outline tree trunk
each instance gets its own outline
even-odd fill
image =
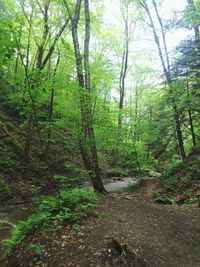
[[[104,188],[102,180],[100,176],[100,171],[98,159],[97,150],[94,132],[93,125],[92,108],[90,96],[90,74],[89,55],[89,51],[90,31],[90,23],[89,4],[89,0],[84,0],[85,6],[85,32],[84,53],[84,60],[85,80],[85,88],[87,92],[86,99],[87,102],[88,100],[88,106],[87,104],[89,114],[86,114],[89,116],[88,125],[88,132],[90,143],[90,145],[92,160],[93,173],[96,174],[92,178],[92,183],[95,190],[101,192],[105,192],[105,188]]]
[[[120,76],[119,83],[120,95],[119,106],[118,125],[118,131],[119,139],[121,134],[122,122],[123,118],[122,113],[124,105],[125,89],[125,81],[127,73],[128,65],[129,44],[129,34],[128,15],[128,6],[126,6],[126,13],[124,16],[125,29],[124,30],[124,43],[123,54],[122,59]]]
[[[188,104],[188,112],[189,120],[190,130],[192,137],[193,146],[195,147],[196,145],[196,140],[194,128],[193,123],[192,113],[191,110],[190,95],[189,83],[187,81],[187,88]]]
[[[51,93],[50,104],[48,116],[48,122],[50,123],[47,136],[46,155],[47,154],[48,154],[50,142],[51,135],[52,131],[52,127],[51,122],[52,124],[53,110],[54,101],[55,89],[55,85],[57,69],[60,61],[60,54],[59,52],[57,59],[56,65],[53,73],[53,79]]]
[[[90,76],[89,53],[90,27],[89,0],[84,0],[85,14],[85,29],[84,52],[84,67],[83,69],[82,59],[79,42],[77,29],[79,20],[82,0],[77,0],[76,4],[75,13],[73,18],[67,2],[63,1],[68,12],[72,25],[72,36],[74,47],[75,56],[78,82],[80,87],[80,104],[82,124],[80,144],[80,148],[85,168],[86,168],[91,179],[92,184],[95,191],[102,193],[106,193],[100,174],[96,143],[94,134],[93,123],[92,109],[90,93]],[[88,151],[87,144],[87,135],[89,138],[90,148],[90,152]]]
[[[33,127],[33,117],[31,116],[29,120],[28,130],[28,134],[27,134],[25,146],[24,150],[24,154],[23,159],[24,157],[24,163],[27,163],[29,160],[29,155],[31,143]]]

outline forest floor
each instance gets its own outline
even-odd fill
[[[12,256],[9,266],[22,266],[26,267],[30,266],[65,267],[69,266],[72,267],[78,266],[83,267],[129,266],[170,267],[200,267],[200,208],[193,206],[172,206],[153,203],[151,195],[155,184],[151,181],[133,193],[112,193],[105,197],[100,198],[97,204],[97,214],[84,220],[82,226],[73,226],[66,223],[60,228],[56,225],[51,229],[41,231],[37,231],[26,239]],[[30,248],[29,244],[36,244],[35,247]]]

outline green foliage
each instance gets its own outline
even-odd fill
[[[176,203],[180,204],[182,203],[193,204],[198,203],[198,197],[200,185],[199,178],[199,170],[200,162],[199,155],[200,151],[197,146],[190,154],[186,160],[178,164],[168,171],[165,175],[161,180],[161,185],[159,189],[154,192],[155,199],[159,199],[165,203],[172,204]]]
[[[172,198],[174,197],[170,197],[166,195],[165,196],[165,191],[161,188],[162,189],[158,189],[154,191],[153,196],[156,202],[164,204],[172,205],[176,205],[177,203],[178,202],[174,199]]]
[[[68,189],[89,176],[87,171],[83,169],[84,161],[81,154],[80,141],[83,135],[82,128],[90,122],[94,129],[94,137],[101,173],[110,176],[134,176],[151,171],[163,172],[166,168],[174,170],[178,166],[181,160],[177,146],[177,138],[174,120],[174,115],[178,116],[183,137],[186,154],[190,153],[194,144],[191,128],[192,121],[197,144],[199,142],[200,130],[199,115],[200,89],[199,70],[199,41],[194,38],[184,40],[176,49],[174,57],[170,59],[170,75],[173,81],[171,90],[161,75],[158,55],[154,54],[152,47],[139,39],[137,34],[133,34],[134,28],[149,39],[153,37],[150,30],[142,25],[147,21],[147,15],[139,0],[135,1],[120,1],[118,15],[123,14],[119,19],[123,24],[104,22],[104,3],[100,1],[93,1],[90,12],[91,22],[90,69],[90,93],[81,89],[77,82],[76,63],[71,33],[71,22],[59,37],[67,15],[67,11],[61,1],[49,1],[47,26],[44,17],[44,7],[45,1],[20,1],[10,0],[0,2],[1,16],[0,21],[0,122],[6,122],[10,129],[14,139],[0,129],[0,133],[3,137],[0,141],[0,171],[14,177],[16,167],[20,177],[20,170],[26,167],[38,168],[47,171],[47,164],[53,171],[53,175],[63,195],[64,189]],[[180,177],[172,172],[167,174],[163,184],[166,191],[175,194],[190,187],[192,180],[199,176],[198,164],[189,167],[194,168]],[[80,215],[71,214],[72,200],[65,200],[65,202],[49,197],[46,201],[47,211],[43,205],[42,211],[48,212],[51,208],[54,212],[49,214],[60,221],[64,218],[75,218]],[[175,13],[183,17],[179,21],[179,26],[192,29],[199,24],[199,1],[194,1],[194,6],[188,6],[183,13]],[[120,76],[124,67],[124,41],[131,43],[137,41],[137,45],[134,50],[130,49],[128,56],[128,70],[126,74],[123,109],[119,109],[120,90],[119,85]],[[80,50],[84,51],[84,13],[82,4],[78,26]],[[88,129],[85,140],[85,149],[92,160],[91,134]],[[127,24],[130,36],[124,40],[124,26],[126,5],[128,5]],[[46,64],[40,70],[37,65],[40,54],[42,63],[49,51],[53,52]],[[84,111],[80,99],[90,100],[84,109],[89,108],[93,116],[88,116],[88,110]],[[29,166],[22,166],[26,149],[29,156],[28,160]],[[37,169],[37,185],[42,185],[43,178]],[[40,194],[39,188],[31,186],[32,195],[36,196]],[[75,11],[75,1],[69,1],[71,13]],[[163,26],[170,38],[170,25],[166,26],[163,18]],[[173,110],[172,101],[176,101],[176,115]],[[119,120],[119,113],[122,117],[121,130],[118,124]],[[162,1],[158,1],[158,12],[162,7]],[[82,211],[88,207],[86,202],[82,207]],[[158,22],[154,24],[157,32]],[[15,139],[20,141],[21,149]],[[174,18],[173,25],[178,25]],[[55,48],[50,46],[56,42]],[[65,208],[59,210],[63,204]],[[173,53],[169,51],[170,57]]]
[[[12,194],[12,190],[11,189],[4,181],[0,179],[0,201],[4,201],[10,198],[11,198]]]
[[[83,180],[81,177],[73,178],[71,176],[71,178],[63,176],[64,175],[55,175],[54,178],[55,180],[58,184],[60,189],[64,189],[62,190],[68,189],[79,183]],[[75,169],[74,171],[76,171]]]
[[[200,22],[200,5],[199,1],[196,1],[194,0],[194,5],[192,4],[188,5],[184,11],[183,16],[179,22],[183,27],[191,29],[195,26],[193,25],[198,25]]]
[[[5,156],[0,162],[0,170],[3,171],[5,171],[3,172],[9,174],[13,172],[12,160],[10,156],[9,155],[5,155]]]
[[[11,59],[15,52],[16,44],[15,40],[13,37],[13,33],[15,33],[15,31],[13,19],[13,14],[12,14],[8,12],[6,2],[2,1],[1,0],[0,6],[0,10],[1,14],[0,19],[0,59],[1,69],[2,67],[2,66],[9,62],[10,58]]]
[[[40,195],[41,187],[36,185],[31,185],[30,190],[33,197],[38,197]]]
[[[39,211],[34,214],[28,217],[27,221],[20,221],[18,225],[14,228],[12,230],[11,234],[11,238],[9,239],[4,240],[3,242],[5,249],[5,254],[9,257],[16,246],[16,245],[22,242],[25,238],[29,232],[37,228],[44,223],[46,223],[50,222],[50,212],[41,212]]]
[[[65,220],[69,221],[71,223],[77,223],[82,218],[87,217],[90,213],[92,209],[97,198],[96,194],[92,190],[88,189],[75,189],[71,191],[60,191],[60,196],[44,196],[38,199],[37,204],[36,212],[30,216],[28,218],[26,221],[20,221],[18,225],[12,230],[11,234],[11,238],[3,241],[5,249],[5,252],[7,256],[11,255],[13,251],[17,244],[21,243],[27,236],[30,232],[38,228],[43,226],[46,228],[52,225],[50,224],[56,221],[61,222]],[[34,247],[38,251],[38,247]]]
[[[44,247],[44,245],[32,243],[29,243],[28,246],[32,251],[33,253],[32,252],[33,257],[32,255],[32,260],[34,264],[38,263],[43,257],[44,255],[42,251]]]
[[[167,178],[165,182],[165,187],[167,191],[170,191],[176,193],[178,189],[179,182],[179,178],[175,176],[170,176],[172,177]]]
[[[124,168],[119,166],[117,167],[111,167],[107,173],[107,175],[112,177],[123,176],[121,177],[126,176],[124,177],[128,176],[129,176],[128,170],[127,170]],[[119,162],[118,163],[119,165]]]

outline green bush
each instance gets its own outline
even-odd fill
[[[33,252],[32,261],[35,265],[36,264],[42,259],[44,255],[43,250],[44,246],[40,244],[30,243],[29,242],[28,246],[32,251]]]
[[[93,207],[97,197],[95,193],[90,189],[75,189],[71,191],[60,191],[60,196],[43,196],[37,200],[37,211],[29,217],[26,221],[22,221],[12,230],[11,234],[11,238],[3,241],[5,249],[5,255],[10,256],[17,245],[23,241],[29,232],[37,228],[42,226],[46,226],[50,225],[54,221],[61,221],[67,220],[71,223],[76,223],[82,218],[87,217]]]

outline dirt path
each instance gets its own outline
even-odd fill
[[[39,232],[28,238],[21,248],[19,252],[13,255],[13,265],[10,262],[9,266],[33,266],[64,267],[68,266],[73,267],[77,266],[84,267],[128,266],[171,267],[200,267],[200,209],[193,207],[179,207],[165,206],[153,203],[146,195],[138,194],[117,193],[119,194],[112,194],[99,200],[98,205],[98,216],[92,217],[86,220],[83,228],[77,230],[67,224],[62,229],[52,233]],[[27,242],[31,242],[44,245],[43,252],[44,257],[35,266],[32,262],[33,256],[27,246]],[[116,247],[113,239],[119,243],[122,249]],[[18,263],[16,265],[16,258]]]

